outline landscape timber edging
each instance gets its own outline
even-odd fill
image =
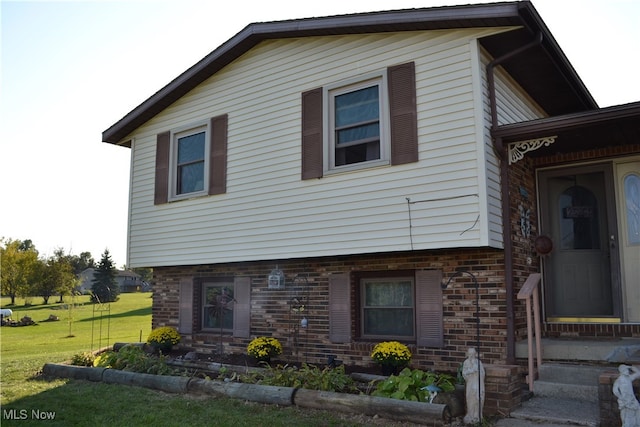
[[[448,405],[400,400],[381,397],[273,386],[191,378],[137,373],[105,368],[88,367],[60,364],[46,363],[43,368],[43,373],[48,376],[63,378],[69,378],[99,382],[143,387],[173,393],[209,394],[263,403],[285,406],[297,406],[303,408],[369,415],[399,421],[407,421],[419,424],[434,426],[443,426],[451,422],[450,411]]]

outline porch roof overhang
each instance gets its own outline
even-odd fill
[[[128,135],[214,74],[261,42],[269,39],[391,32],[471,28],[505,27],[514,29],[480,39],[481,45],[495,58],[525,44],[541,34],[542,43],[516,59],[508,60],[501,64],[550,116],[598,108],[596,103],[529,0],[510,2],[388,11],[250,24],[230,39],[180,75],[102,133],[102,140],[109,143],[130,146]]]
[[[633,144],[640,144],[640,101],[621,105],[523,122],[499,126],[492,134],[494,138],[500,138],[505,146],[511,144],[528,141],[544,140],[548,138],[555,137],[552,144],[543,145],[525,154],[530,157],[538,157]]]

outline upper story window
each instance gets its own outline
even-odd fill
[[[388,163],[388,151],[389,139],[385,132],[387,128],[387,121],[385,105],[387,101],[383,88],[385,80],[381,77],[371,80],[344,87],[328,90],[329,116],[328,143],[327,151],[329,159],[328,170],[351,168],[356,165],[368,162]]]
[[[212,118],[206,122],[185,128],[170,131],[166,131],[157,135],[154,199],[154,204],[157,205],[196,196],[222,194],[226,192],[227,150],[227,136],[228,118],[226,114]]]
[[[207,131],[206,127],[201,127],[194,130],[178,133],[174,135],[175,181],[175,196],[179,196],[192,193],[204,192],[205,187],[205,180],[207,177],[207,147],[205,143],[206,139]]]
[[[318,88],[302,93],[302,144],[301,173],[302,179],[319,178],[329,173],[389,164],[394,165],[417,162],[418,158],[415,64],[411,62],[390,67],[381,72]]]

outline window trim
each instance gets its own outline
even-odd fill
[[[326,175],[381,166],[391,165],[391,148],[390,111],[387,78],[387,70],[383,69],[376,72],[340,81],[323,87],[322,92],[323,113],[322,118],[324,132],[323,133],[323,174]],[[335,166],[335,154],[336,150],[335,137],[335,103],[333,99],[337,96],[370,87],[378,85],[379,100],[380,152],[380,159],[366,161],[340,166]]]
[[[169,169],[169,201],[182,200],[207,195],[209,191],[210,155],[211,146],[210,142],[211,138],[211,128],[209,122],[204,121],[177,128],[171,131],[170,138]],[[178,177],[178,166],[177,161],[178,153],[178,139],[199,133],[204,132],[205,144],[203,167],[203,189],[198,191],[179,194],[177,193]]]

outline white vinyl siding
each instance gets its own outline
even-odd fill
[[[482,106],[478,108],[479,119],[484,120],[484,161],[486,185],[486,197],[488,216],[489,242],[490,246],[502,247],[502,217],[500,171],[499,160],[495,153],[490,133],[491,121],[489,94],[486,71],[486,66],[492,60],[480,47],[477,51],[480,56],[478,74],[481,78]],[[547,116],[504,71],[501,67],[495,67],[494,72],[496,93],[497,115],[499,125],[536,119]]]
[[[477,99],[474,91],[473,40],[491,33],[486,29],[302,38],[262,42],[138,129],[133,136],[128,266],[194,265],[208,263],[457,247],[474,247],[490,245],[486,201],[484,171],[479,170],[486,160],[478,161]],[[419,162],[359,170],[308,181],[300,178],[301,144],[301,92],[382,71],[387,67],[415,61],[418,117]],[[155,144],[157,134],[223,114],[228,114],[227,193],[193,198],[157,206],[153,205]],[[412,201],[410,230],[408,197]]]

